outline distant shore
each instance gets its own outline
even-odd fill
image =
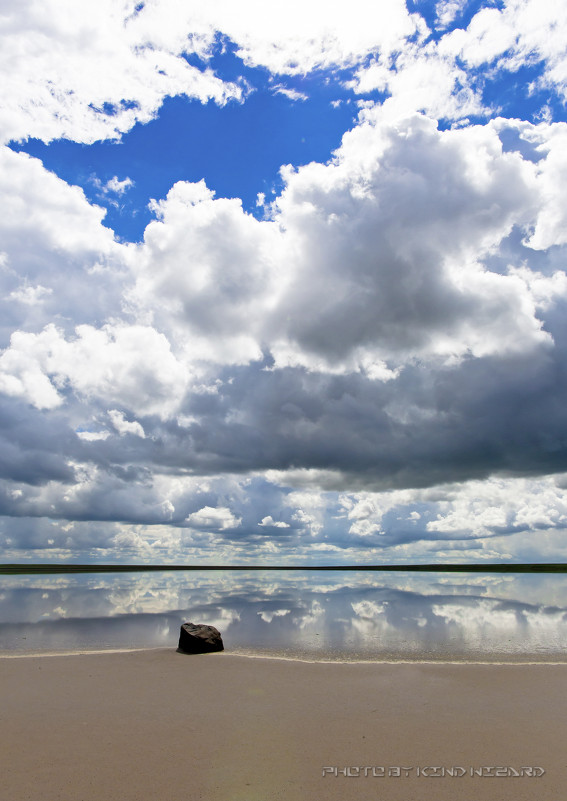
[[[216,571],[220,570],[249,571],[292,571],[296,570],[307,571],[379,571],[392,572],[409,571],[413,572],[490,573],[567,573],[567,563],[526,563],[520,564],[498,563],[481,564],[477,563],[465,564],[420,564],[398,565],[221,565],[113,565],[91,564],[0,564],[0,575],[21,574],[93,573],[124,572],[187,571]]]
[[[137,801],[202,799],[217,801],[258,799],[296,801],[369,801],[414,798],[427,801],[558,801],[567,786],[567,767],[563,749],[567,734],[566,665],[332,664],[249,658],[227,653],[187,656],[169,648],[142,651],[53,657],[0,659],[0,765],[4,795],[12,801],[41,798],[63,801],[99,801],[103,798]]]

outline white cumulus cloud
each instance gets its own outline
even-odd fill
[[[145,439],[145,433],[143,427],[139,422],[126,420],[124,414],[118,410],[109,410],[108,414],[113,426],[117,430],[120,435],[131,434]]]
[[[200,529],[204,529],[223,530],[233,528],[239,525],[241,520],[231,513],[230,508],[224,507],[212,507],[206,506],[196,512],[191,513],[185,520],[191,526]]]

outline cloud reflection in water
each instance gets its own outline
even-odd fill
[[[221,630],[227,651],[331,659],[462,659],[483,661],[562,660],[567,652],[567,576],[558,575],[464,575],[395,573],[355,573],[198,571],[173,573],[136,573],[23,576],[2,576],[0,586],[0,652],[61,651],[119,648],[176,647],[180,624],[187,620],[212,624]]]

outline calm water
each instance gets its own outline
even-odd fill
[[[218,571],[20,576],[0,576],[0,654],[125,648],[176,647],[181,623],[189,621],[214,625],[221,631],[227,652],[276,655],[316,659],[526,661],[567,661],[567,575],[411,573],[276,571]]]

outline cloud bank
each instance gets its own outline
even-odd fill
[[[563,24],[550,5],[527,1],[484,6],[469,19],[462,3],[437,3],[432,23],[397,0],[376,9],[310,4],[309,15],[289,2],[258,13],[255,4],[213,3],[181,11],[175,2],[101,3],[78,16],[74,3],[4,3],[1,29],[8,68],[0,126],[4,143],[29,137],[90,143],[121,138],[156,115],[166,97],[182,95],[202,103],[245,103],[255,89],[244,77],[245,66],[267,70],[279,88],[281,76],[336,82],[360,102],[358,118],[328,162],[281,166],[281,191],[253,217],[238,198],[216,197],[205,182],[178,181],[152,204],[153,217],[139,243],[120,241],[105,224],[105,209],[90,203],[82,190],[47,170],[39,160],[5,146],[0,150],[1,331],[0,379],[0,538],[5,560],[65,558],[101,561],[375,561],[564,560],[567,471],[565,277],[567,122],[551,119],[550,98],[564,99],[567,76]],[[542,101],[525,119],[507,114],[490,99],[490,84],[528,67],[536,72],[527,90]],[[242,75],[226,78],[214,59],[224,47],[242,67]],[[115,175],[99,191],[121,197],[134,183]]]

